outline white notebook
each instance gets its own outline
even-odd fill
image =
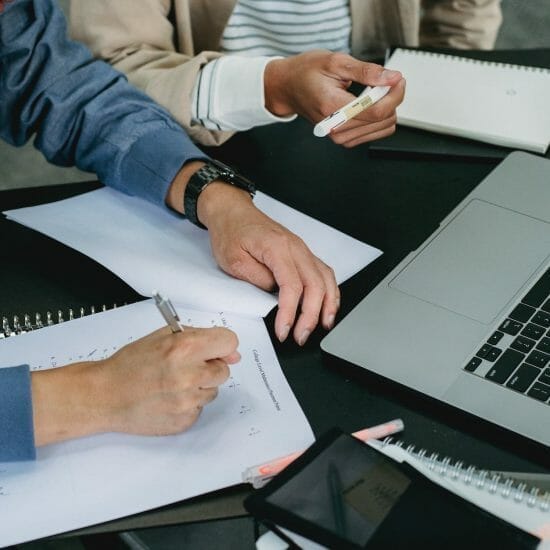
[[[544,154],[550,143],[550,110],[548,106],[550,95],[550,70],[541,68],[482,61],[418,50],[396,49],[386,63],[386,67],[401,71],[407,82],[405,99],[397,111],[399,124],[436,132],[450,134],[516,149],[522,149]]]

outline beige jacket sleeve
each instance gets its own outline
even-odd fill
[[[490,49],[494,46],[502,20],[502,14],[499,0],[423,0],[422,5],[423,13],[420,30],[420,42],[422,46],[459,48],[464,49]]]
[[[92,51],[95,56],[104,59],[126,75],[130,81],[164,107],[168,109],[194,140],[204,145],[218,145],[230,137],[232,132],[211,131],[191,122],[191,104],[192,92],[202,67],[210,61],[220,56],[219,52],[204,51],[197,55],[188,55],[177,52],[175,44],[177,33],[169,18],[169,12],[172,4],[171,0],[70,0],[71,37],[85,43]],[[190,27],[185,50],[192,51]],[[178,39],[183,40],[180,31]]]

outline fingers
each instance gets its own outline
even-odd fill
[[[362,143],[373,141],[390,135],[395,131],[397,120],[396,109],[403,100],[405,92],[405,81],[402,79],[390,92],[386,97],[379,102],[356,117],[332,132],[329,137],[336,143],[348,147],[352,147]]]
[[[219,358],[223,361],[229,365],[238,363],[241,359],[241,354],[237,351],[234,352],[226,356]]]
[[[379,65],[371,63],[360,61],[349,55],[340,53],[333,53],[327,56],[326,65],[326,70],[341,80],[350,80],[361,83],[365,85],[378,86],[392,86],[398,83],[402,76],[400,72],[386,69]]]
[[[242,280],[249,282],[262,289],[269,292],[273,291],[276,285],[276,282],[271,271],[263,264],[258,261],[253,257],[239,249],[237,256],[232,260],[227,258],[224,264],[224,269],[233,276]]]
[[[300,238],[261,212],[253,203],[241,204],[237,217],[234,209],[226,208],[220,211],[209,226],[212,251],[220,267],[231,275],[250,282],[268,291],[278,286],[279,292],[279,308],[275,321],[275,332],[278,339],[284,342],[297,321],[294,332],[295,339],[303,344],[321,319],[325,326],[330,326],[339,306],[338,300],[339,292],[334,274],[331,269],[318,259]],[[226,354],[217,353],[217,357],[225,357]]]
[[[287,254],[278,256],[271,264],[271,267],[274,272],[275,279],[279,287],[278,300],[278,310],[275,321],[275,332],[278,339],[282,342],[286,340],[294,323],[301,298],[303,290],[303,284],[299,273],[295,266],[290,254],[286,250]]]
[[[362,124],[357,125],[350,129],[330,136],[333,142],[340,145],[349,148],[364,143],[374,141],[391,135],[395,132],[396,126],[396,116],[377,123],[373,123],[368,125]]]
[[[299,345],[303,346],[321,318],[323,326],[327,329],[332,328],[336,314],[338,310],[340,302],[340,295],[338,287],[335,282],[334,272],[330,268],[320,260],[316,258],[317,268],[322,280],[317,280],[316,274],[310,273],[302,273],[302,278],[304,285],[301,306],[301,311],[293,333],[296,341]]]
[[[235,358],[235,354],[238,346],[238,338],[234,332],[222,327],[216,327],[205,329],[199,329],[191,327],[185,329],[183,332],[169,335],[175,340],[179,340],[177,350],[184,355],[183,360],[189,364],[201,364],[210,360],[228,356]]]
[[[194,377],[193,385],[200,389],[216,388],[224,383],[229,377],[230,371],[227,364],[222,360],[218,359],[216,360],[212,360],[205,364],[198,367],[198,376]]]
[[[311,253],[302,240],[291,234],[286,247],[282,247],[279,243],[274,243],[271,251],[264,253],[266,264],[271,270],[279,287],[279,309],[275,322],[275,331],[279,341],[285,341],[295,321],[297,312],[301,309],[293,331],[294,338],[299,345],[304,345],[310,335],[318,324],[320,316],[325,327],[331,327],[339,307],[339,291],[333,271],[325,264]]]

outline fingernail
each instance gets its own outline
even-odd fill
[[[287,324],[286,326],[285,324],[279,332],[278,338],[280,342],[284,342],[288,336],[291,327]]]
[[[398,75],[400,75],[401,74],[397,71],[386,69],[385,68],[381,74],[381,77],[385,79],[389,79],[393,78]]]
[[[307,329],[303,331],[298,341],[299,346],[303,346],[307,340],[311,333],[312,332]]]
[[[335,315],[329,315],[326,322],[326,329],[330,330],[333,327],[335,319]]]

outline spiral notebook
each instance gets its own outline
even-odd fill
[[[516,483],[511,480],[455,462],[396,444],[377,442],[366,445],[334,428],[320,437],[306,452],[270,482],[245,500],[247,510],[274,531],[304,549],[311,546],[294,538],[293,534],[330,548],[408,548],[412,547],[449,548],[536,548],[548,535],[550,515],[548,494]]]
[[[550,143],[550,110],[547,105],[550,94],[550,69],[486,61],[427,51],[396,48],[385,64],[387,68],[401,71],[408,82],[405,100],[398,108],[398,123],[402,125],[477,140],[495,145],[535,152],[544,154]]]
[[[92,315],[98,312],[117,308],[116,303],[111,306],[104,304],[97,309],[93,305],[87,308],[84,307],[63,309],[57,309],[55,313],[50,311],[46,311],[44,316],[41,312],[36,312],[32,315],[27,313],[20,315],[16,314],[10,315],[2,315],[2,324],[0,327],[0,339],[11,337],[29,332],[89,315]]]

